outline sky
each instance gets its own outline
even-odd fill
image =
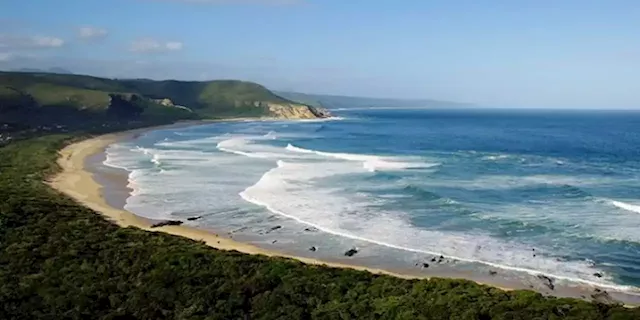
[[[191,80],[236,79],[255,81],[275,90],[373,97],[437,99],[499,107],[587,108],[640,108],[640,1],[636,0],[448,0],[437,1],[421,0],[20,0],[0,0],[0,69],[61,67],[79,73],[115,78],[141,78]]]

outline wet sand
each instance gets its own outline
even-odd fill
[[[298,256],[263,248],[247,243],[234,240],[213,230],[206,230],[182,225],[151,228],[152,224],[159,222],[137,216],[123,209],[125,201],[131,190],[126,187],[128,183],[127,172],[119,169],[97,172],[91,172],[87,167],[87,161],[103,161],[105,148],[115,142],[132,138],[147,131],[159,128],[148,128],[100,136],[71,144],[60,151],[58,161],[61,171],[48,181],[49,185],[95,211],[107,219],[123,227],[134,227],[153,232],[162,232],[201,241],[212,247],[222,250],[233,250],[249,254],[259,254],[267,256],[276,256],[294,259],[309,264],[368,271],[377,274],[384,274],[407,279],[424,278],[431,276],[442,276],[442,274],[429,274],[422,270],[411,271],[414,266],[409,266],[399,272],[340,262],[322,260]],[[502,279],[499,274],[479,278],[452,271],[448,277],[469,279],[476,282],[493,286],[504,290],[521,289],[530,289],[548,295],[589,299],[597,288],[589,286],[556,286],[555,290],[547,290],[544,285],[533,285]],[[623,293],[609,292],[609,297],[631,305],[640,305],[640,297]],[[178,126],[195,125],[195,123],[178,124]]]

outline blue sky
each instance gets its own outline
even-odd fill
[[[14,1],[0,1],[0,69],[62,67],[77,72],[112,77],[169,78],[195,80],[233,78],[257,81],[273,89],[377,97],[430,98],[504,107],[621,108],[640,108],[640,0],[564,0],[512,1],[324,0],[30,0]]]

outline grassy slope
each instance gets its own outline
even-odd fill
[[[265,102],[288,103],[292,102],[274,94],[263,86],[254,83],[232,80],[219,80],[203,82],[166,80],[167,81],[155,81],[142,79],[134,80],[116,80],[78,75],[38,73],[0,72],[0,86],[10,86],[33,96],[40,105],[47,106],[52,105],[56,106],[61,105],[100,110],[107,108],[110,93],[138,94],[142,96],[155,99],[168,98],[178,105],[182,105],[194,109],[201,117],[210,117],[227,116],[232,114],[266,115],[266,109],[254,106],[253,102],[258,101]]]
[[[76,318],[113,319],[119,317],[140,319],[438,319],[640,319],[640,311],[570,299],[547,298],[530,291],[508,292],[462,280],[433,279],[429,280],[407,280],[358,271],[305,265],[291,260],[219,251],[198,242],[166,234],[145,232],[134,228],[120,228],[106,221],[89,209],[80,206],[44,185],[42,180],[57,169],[54,163],[57,151],[71,136],[54,135],[14,143],[0,149],[0,235],[0,319],[47,319]]]
[[[25,136],[24,132],[39,131],[53,127],[84,124],[83,129],[92,128],[107,123],[111,128],[116,121],[118,126],[124,126],[133,122],[156,123],[165,123],[169,121],[192,119],[238,117],[257,117],[271,115],[269,110],[263,105],[267,102],[286,104],[291,102],[274,94],[262,86],[254,83],[231,80],[220,80],[208,82],[134,80],[117,80],[78,75],[44,73],[0,72],[0,144],[7,141],[1,136],[7,132],[13,134],[20,130],[20,135]],[[157,104],[150,99],[170,99],[174,104],[188,107],[193,111]],[[112,94],[126,98],[115,109]],[[133,95],[143,99],[131,100]]]

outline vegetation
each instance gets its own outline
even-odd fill
[[[180,120],[213,119],[232,117],[282,116],[269,110],[268,103],[275,103],[295,108],[304,108],[316,115],[322,115],[309,107],[291,102],[274,94],[262,86],[254,83],[232,80],[221,80],[202,82],[168,80],[164,81],[155,81],[143,79],[119,80],[60,73],[28,72],[0,72],[0,145],[12,140],[47,133],[69,133],[69,124],[73,124],[73,130],[94,131],[101,126],[103,130],[125,127],[164,123]]]
[[[237,113],[249,114],[255,116],[268,115],[268,110],[262,106],[265,102],[291,104],[292,102],[276,95],[264,87],[255,83],[232,80],[221,80],[202,82],[169,80],[165,81],[155,81],[143,79],[125,80],[107,79],[81,75],[46,73],[0,72],[0,106],[4,103],[2,91],[13,90],[32,97],[40,107],[59,106],[69,107],[68,111],[89,110],[94,112],[93,117],[97,114],[106,112],[110,105],[110,96],[116,95],[129,96],[133,94],[151,101],[155,99],[170,99],[174,104],[187,107],[195,111],[191,117],[214,118]],[[163,109],[171,109],[165,105]]]
[[[32,129],[28,113],[34,118],[45,110],[25,87],[14,84],[1,89],[3,116],[19,110],[14,126],[31,128],[0,148],[0,319],[581,319],[640,319],[640,310],[570,299],[549,298],[530,291],[505,291],[463,280],[436,279],[426,280],[409,280],[359,271],[308,265],[292,260],[216,250],[200,242],[162,233],[148,232],[135,228],[121,228],[105,220],[98,214],[49,188],[43,181],[58,169],[55,163],[57,151],[67,143],[94,134],[175,121],[188,116],[177,108],[168,108],[176,114],[154,113],[163,108],[144,96],[134,93],[110,92],[110,106],[102,111],[65,106],[73,116],[55,118],[65,133],[51,134],[57,130]],[[128,84],[104,79],[84,77],[89,82],[80,90],[99,91],[95,86]],[[79,84],[66,83],[57,85],[77,88]]]

